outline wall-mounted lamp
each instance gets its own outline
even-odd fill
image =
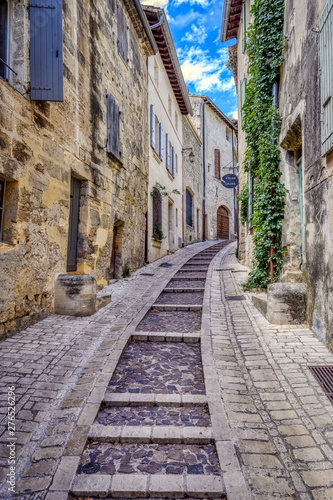
[[[191,151],[189,155],[189,159],[190,163],[193,163],[194,161],[195,156],[194,155],[192,148],[185,148],[183,149],[182,150],[182,154],[186,153],[185,152],[185,151],[189,151],[189,150]]]

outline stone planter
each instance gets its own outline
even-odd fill
[[[55,289],[55,313],[58,314],[74,316],[89,316],[95,313],[96,307],[96,302],[97,284],[95,278],[89,275],[77,274],[61,274],[56,278]]]

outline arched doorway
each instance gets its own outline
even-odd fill
[[[220,206],[217,211],[217,238],[220,239],[229,239],[229,213],[226,207],[222,206]]]

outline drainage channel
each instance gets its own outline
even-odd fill
[[[191,258],[172,278],[139,325],[119,360],[94,423],[91,427],[86,446],[80,461],[70,498],[93,499],[101,498],[122,500],[129,498],[189,498],[226,498],[223,488],[222,475],[214,441],[205,388],[200,345],[202,307],[206,275],[211,261],[216,254],[230,242],[225,241],[217,244]]]

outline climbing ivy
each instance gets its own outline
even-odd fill
[[[280,156],[278,141],[281,125],[278,109],[273,104],[273,87],[279,78],[280,67],[283,62],[282,52],[285,39],[283,35],[284,13],[284,0],[254,0],[251,10],[252,21],[246,34],[246,49],[249,59],[249,81],[246,87],[245,101],[242,109],[243,123],[243,129],[246,134],[246,147],[244,167],[249,176],[253,177],[253,186],[251,226],[254,232],[253,269],[249,276],[247,288],[266,288],[270,281],[269,268],[272,259],[274,268],[274,282],[278,279],[282,264],[283,249],[281,243],[282,223],[284,215],[284,202],[286,191],[285,187],[280,182],[281,172],[279,168]],[[246,184],[240,194],[241,208],[241,221],[244,223],[248,215],[248,184]],[[273,255],[271,258],[271,248],[273,248]]]

